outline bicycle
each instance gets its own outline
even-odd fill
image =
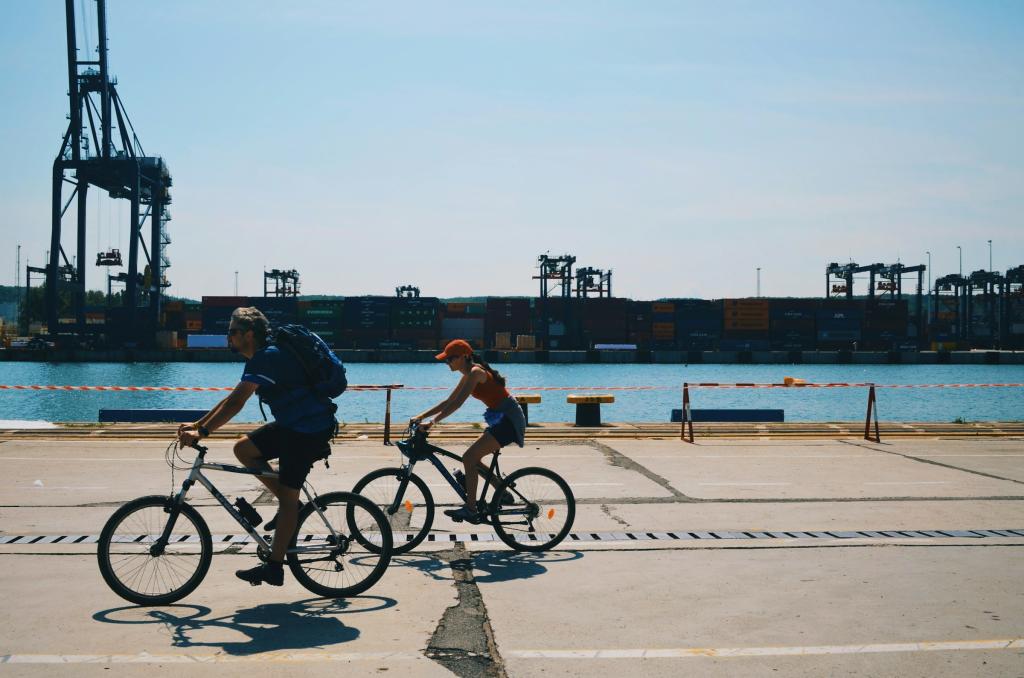
[[[271,553],[271,544],[224,496],[202,472],[207,469],[277,479],[278,472],[205,461],[208,448],[195,444],[196,456],[189,467],[176,465],[190,463],[179,455],[177,443],[170,444],[164,456],[172,470],[172,495],[146,495],[122,505],[105,523],[98,542],[97,557],[102,576],[113,591],[126,600],[142,605],[166,605],[187,596],[202,582],[212,561],[213,543],[210,530],[198,511],[184,500],[196,481],[205,487],[257,545],[257,556],[266,563]],[[307,500],[298,515],[296,530],[287,552],[287,562],[296,580],[308,590],[323,597],[349,597],[366,591],[383,576],[392,555],[392,534],[387,520],[379,508],[367,499],[351,492],[334,492],[318,495],[308,482],[302,487]],[[189,470],[189,475],[174,495],[174,470]],[[346,532],[336,526],[348,526]]]
[[[479,468],[484,482],[478,503],[486,522],[493,526],[499,539],[514,550],[536,552],[553,548],[565,538],[571,529],[575,515],[575,498],[569,486],[558,474],[545,468],[525,467],[503,477],[499,468],[500,450],[495,452],[489,468],[481,464]],[[395,537],[393,550],[396,555],[410,551],[425,539],[432,525],[435,511],[434,499],[426,483],[412,471],[418,462],[426,460],[434,466],[463,502],[466,498],[466,492],[461,483],[449,473],[439,456],[462,462],[461,456],[427,442],[428,430],[411,423],[406,432],[407,438],[395,443],[407,461],[400,467],[382,468],[367,474],[356,483],[352,491],[369,499],[383,510]],[[493,488],[490,500],[486,495]]]

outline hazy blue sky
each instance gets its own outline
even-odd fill
[[[242,294],[260,294],[263,268],[298,268],[305,293],[390,294],[396,284],[417,283],[426,295],[534,295],[537,254],[573,252],[583,265],[613,269],[615,294],[637,298],[753,295],[758,265],[765,295],[820,295],[828,261],[923,263],[930,249],[936,275],[957,271],[957,244],[964,247],[964,271],[987,268],[990,237],[997,270],[1024,263],[1024,2],[600,2],[242,2],[109,0],[110,67],[147,154],[164,156],[173,174],[171,294],[231,294],[237,269]],[[3,0],[0,27],[0,240],[3,244],[0,283],[14,284],[15,244],[38,266],[49,242],[50,167],[67,125],[64,3],[58,0]],[[88,208],[101,225],[89,235],[89,254],[109,243],[127,250],[124,201],[105,200]],[[104,271],[90,266],[89,288],[102,286]]]

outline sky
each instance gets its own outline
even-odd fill
[[[641,299],[756,295],[758,267],[764,296],[821,296],[828,262],[925,264],[930,250],[933,277],[959,271],[958,244],[964,273],[990,266],[1000,271],[1024,263],[1024,7],[1022,1],[622,2],[426,2],[107,1],[110,70],[147,155],[162,155],[174,177],[168,293],[188,297],[234,294],[236,270],[240,295],[261,295],[263,269],[298,269],[306,294],[392,294],[396,285],[416,284],[426,296],[537,295],[537,255],[573,254],[579,265],[612,270],[614,295]],[[0,284],[15,284],[18,244],[22,264],[41,265],[50,241],[50,172],[68,121],[64,3],[57,0],[2,0],[5,19],[0,25]],[[128,202],[90,195],[87,252],[127,245]],[[87,286],[104,288],[106,270],[89,266]],[[95,0],[75,0],[76,8],[94,17]],[[63,241],[67,252],[75,250],[73,227]]]

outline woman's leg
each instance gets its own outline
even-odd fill
[[[495,453],[500,449],[500,443],[488,432],[484,432],[470,447],[463,456],[465,479],[465,489],[467,494],[466,503],[466,508],[474,512],[476,511],[476,496],[479,474],[478,465],[485,456]]]

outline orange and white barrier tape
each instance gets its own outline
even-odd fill
[[[744,389],[749,388],[848,388],[853,387],[866,388],[870,387],[881,388],[1023,388],[1024,383],[971,383],[949,384],[875,384],[867,382],[859,383],[742,383],[686,382],[685,386],[692,388]],[[54,391],[114,391],[137,392],[216,392],[233,391],[233,386],[120,386],[70,385],[0,385],[0,390]],[[677,390],[681,386],[522,386],[508,388],[513,391],[642,391]],[[406,386],[402,384],[368,385],[353,385],[348,386],[348,391],[417,390],[429,391],[438,390],[450,390],[450,386]]]
[[[791,384],[779,383],[739,383],[689,382],[684,385],[693,388],[719,388],[728,389],[751,388],[842,388],[855,387],[866,388],[870,387],[881,388],[991,388],[1010,387],[1015,388],[1024,387],[1024,383],[971,383],[949,384],[880,384],[867,382],[861,383],[795,383]]]
[[[235,387],[227,386],[200,387],[164,386],[103,386],[69,385],[0,385],[0,390],[32,390],[36,391],[45,390],[80,391],[117,391],[140,392],[194,392],[233,391]],[[388,385],[349,385],[346,390],[357,391],[373,391],[405,388],[400,384],[390,384]]]

